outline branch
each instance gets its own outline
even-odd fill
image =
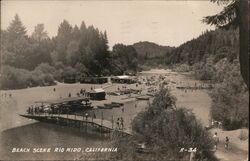
[[[212,16],[208,16],[203,19],[202,22],[207,24],[214,25],[219,28],[229,28],[231,26],[237,27],[238,23],[238,18],[236,10],[237,5],[238,1],[235,1],[233,2],[224,8],[221,12],[217,14]],[[211,0],[214,1],[219,1],[217,0]]]
[[[222,5],[220,4],[225,5],[231,2],[235,2],[237,0],[210,0],[211,2],[216,3],[219,5]]]

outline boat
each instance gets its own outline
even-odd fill
[[[105,106],[97,106],[97,108],[102,109],[112,109],[112,107],[111,106],[107,106],[103,105]]]
[[[113,108],[120,107],[120,105],[116,104],[111,104],[113,103],[109,104],[104,104],[104,106],[105,106]]]
[[[56,114],[60,113],[61,114],[69,114],[73,113],[78,112],[89,110],[93,108],[92,103],[91,103],[89,98],[87,97],[81,96],[83,97],[74,97],[64,98],[52,100],[40,101],[36,101],[35,103],[40,105],[34,107],[38,108],[30,108],[34,106],[32,105],[27,111],[29,113],[37,113],[39,112],[44,114],[45,113]]]
[[[153,93],[148,93],[145,95],[153,97],[156,95]]]
[[[111,104],[115,104],[121,106],[125,105],[124,104],[124,103],[115,102],[111,102]]]
[[[138,100],[149,100],[150,97],[146,96],[140,96],[135,98]]]

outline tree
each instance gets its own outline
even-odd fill
[[[66,60],[67,64],[72,66],[72,67],[76,65],[77,62],[79,62],[80,55],[79,48],[79,42],[78,42],[74,40],[70,41],[67,47],[66,56]]]
[[[41,41],[49,38],[47,33],[48,32],[44,31],[44,24],[37,24],[35,27],[34,31],[31,36],[32,39],[38,42],[42,42]]]
[[[123,140],[118,142],[117,146],[119,147],[121,155],[128,158],[121,158],[127,160],[138,160],[140,154],[135,153],[135,148],[136,144],[140,143],[144,143],[146,148],[149,149],[150,153],[143,155],[143,160],[187,160],[189,154],[180,152],[181,148],[195,148],[198,150],[195,154],[194,160],[207,160],[212,161],[216,160],[211,151],[210,151],[213,147],[213,142],[210,133],[205,130],[192,112],[192,111],[182,108],[176,107],[176,98],[171,94],[169,89],[165,88],[162,86],[159,92],[155,97],[152,104],[151,104],[143,111],[138,114],[134,119],[132,123],[133,136],[132,136],[123,142]],[[126,148],[129,146],[131,148]]]
[[[18,15],[19,14],[16,14],[13,21],[12,21],[7,29],[8,37],[9,41],[12,42],[18,38],[18,37],[27,36],[26,33],[26,29],[23,25]]]
[[[79,40],[81,36],[80,30],[79,29],[77,25],[75,25],[72,32],[72,39],[79,41]]]
[[[113,47],[112,54],[111,52],[112,62],[117,66],[124,71],[127,70],[131,70],[136,71],[137,69],[137,60],[138,54],[135,49],[132,45],[128,45],[128,46],[121,44],[115,44]]]
[[[5,34],[2,35],[6,37],[6,40],[0,43],[4,46],[3,47],[4,51],[3,52],[4,64],[8,64],[19,68],[23,68],[26,64],[27,62],[24,60],[26,56],[30,53],[30,45],[28,41],[28,37],[26,34],[26,29],[23,25],[18,15],[16,14],[13,21],[10,24],[7,29],[7,33],[6,31]]]
[[[223,3],[228,5],[221,12],[217,14],[212,16],[208,16],[203,19],[203,23],[204,22],[208,24],[215,25],[220,28],[227,29],[231,28],[229,27],[235,27],[233,28],[239,27],[240,43],[239,59],[240,63],[240,68],[241,74],[248,88],[249,88],[249,53],[248,48],[249,38],[248,40],[249,32],[249,21],[248,17],[249,7],[249,1],[247,0],[210,0],[213,2],[217,2],[217,4]]]
[[[68,21],[64,20],[60,25],[58,29],[58,33],[56,39],[56,51],[58,54],[57,53],[57,57],[58,55],[57,60],[62,62],[66,64],[66,55],[67,47],[72,38],[72,27],[69,23]]]
[[[216,65],[216,72],[214,75],[217,84],[215,86],[210,93],[211,99],[212,97],[211,114],[212,118],[223,123],[223,127],[228,130],[232,130],[244,127],[248,127],[249,100],[247,99],[249,98],[247,89],[244,85],[244,82],[240,74],[240,68],[238,60],[236,60],[231,64],[226,58],[219,61]]]

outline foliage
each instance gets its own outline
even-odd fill
[[[240,47],[239,53],[240,69],[243,79],[249,89],[249,37],[248,39],[249,33],[249,20],[248,16],[249,10],[249,1],[247,0],[210,0],[213,2],[217,2],[217,4],[218,4],[222,3],[227,4],[221,12],[216,14],[212,16],[208,16],[203,19],[203,23],[204,22],[211,25],[215,25],[216,27],[226,29],[235,28],[239,27]]]
[[[248,98],[249,96],[248,91],[240,74],[239,66],[239,62],[235,60],[234,64],[230,64],[227,60],[222,60],[217,65],[221,66],[217,67],[217,72],[215,75],[218,84],[215,87],[211,92],[212,104],[211,111],[211,115],[214,119],[222,122],[225,129],[230,130],[237,129],[243,127],[249,127],[248,117],[249,117],[248,113],[249,109],[248,110],[249,102]]]
[[[123,72],[127,71],[125,70],[132,71],[137,71],[138,58],[137,60],[138,55],[134,47],[130,45],[127,46],[122,44],[117,44],[113,46],[113,49],[111,55],[111,62],[114,66],[115,63],[116,68],[119,68],[116,70],[119,70]]]
[[[190,70],[190,66],[184,63],[185,64],[175,64],[173,68],[173,71],[180,72],[189,72]]]
[[[174,49],[173,50],[170,54],[168,60],[166,60],[166,64],[176,64],[178,63],[192,65],[196,63],[205,62],[208,57],[214,57],[215,62],[225,57],[232,61],[236,58],[237,58],[239,47],[239,37],[237,31],[233,30],[227,30],[229,31],[221,30],[218,29],[214,31],[207,31],[201,35],[197,38],[187,42]]]
[[[12,21],[7,29],[8,36],[8,40],[12,42],[14,42],[17,38],[21,37],[26,36],[26,29],[23,25],[18,15],[16,14],[13,21]]]
[[[239,22],[238,22],[239,20],[237,14],[237,4],[239,0],[212,0],[213,2],[217,2],[219,4],[224,2],[224,4],[228,4],[221,12],[217,14],[212,16],[208,16],[203,19],[203,22],[208,24],[215,25],[218,27],[223,28],[228,28],[232,27],[236,28],[238,26]]]
[[[51,41],[49,40],[47,36],[46,31],[44,31],[44,27],[43,24],[40,24],[35,27],[35,31],[33,32],[31,37],[28,37],[28,35],[26,35],[26,31],[18,15],[16,15],[14,20],[12,21],[7,29],[7,31],[1,31],[1,36],[3,36],[4,40],[5,41],[1,41],[2,63],[2,64],[6,65],[10,65],[17,68],[22,68],[30,70],[32,70],[39,64],[45,62],[50,63],[51,59],[50,56],[50,52],[53,45]]]
[[[157,44],[151,42],[145,41],[141,42],[140,42],[133,44],[133,46],[137,52],[138,53],[138,57],[139,63],[144,64],[146,62],[150,61],[150,60],[159,58],[161,59],[163,58],[170,53],[173,49],[172,47],[166,46],[161,46]]]
[[[39,42],[41,41],[49,38],[47,33],[48,32],[44,31],[44,24],[38,24],[37,26],[36,24],[34,31],[31,36],[32,39]]]
[[[25,69],[21,69],[9,66],[4,66],[2,67],[2,71],[0,87],[2,89],[17,89],[30,87],[39,86],[44,86],[53,85],[55,84],[53,74],[54,73],[50,71],[54,71],[52,67],[47,64],[40,64],[35,70],[31,71],[29,71]]]
[[[121,57],[113,57],[111,60],[111,55],[109,50],[107,34],[106,31],[102,32],[93,26],[86,26],[83,21],[79,28],[76,24],[73,28],[66,19],[59,26],[57,35],[53,38],[49,38],[47,33],[43,24],[36,25],[32,34],[28,36],[19,16],[17,14],[6,30],[1,30],[1,35],[2,39],[1,44],[1,53],[2,55],[1,64],[9,69],[0,74],[4,74],[10,72],[14,75],[18,75],[15,72],[19,71],[23,73],[28,73],[33,76],[30,80],[30,84],[24,83],[12,87],[4,82],[1,88],[23,88],[36,85],[51,84],[54,80],[61,81],[66,77],[69,76],[77,75],[79,80],[83,76],[119,75],[127,71],[137,71],[137,54],[134,48],[131,46],[124,47],[119,49],[119,53]],[[44,72],[46,66],[51,68],[52,72]],[[34,78],[34,75],[38,76],[40,78]]]
[[[200,80],[212,80],[214,76],[215,72],[214,63],[213,64],[213,60],[211,57],[206,59],[206,62],[197,63],[192,66],[193,70],[192,68],[195,77]]]
[[[210,134],[204,129],[199,121],[197,121],[194,115],[191,111],[184,108],[176,108],[176,98],[172,96],[169,90],[162,87],[159,92],[154,99],[152,104],[150,104],[146,110],[141,112],[137,115],[133,121],[132,127],[134,135],[130,139],[125,141],[121,140],[119,143],[119,148],[122,148],[122,152],[125,159],[133,160],[138,159],[140,154],[135,153],[136,149],[132,145],[138,143],[145,143],[146,148],[150,149],[151,154],[144,155],[144,160],[150,159],[159,160],[183,159],[187,159],[189,155],[188,153],[181,153],[179,152],[181,148],[191,148],[189,147],[197,148],[197,152],[194,160],[216,160],[213,155],[213,154],[208,151],[212,148],[212,142]],[[124,149],[129,146],[129,151]],[[127,153],[130,154],[128,159]]]

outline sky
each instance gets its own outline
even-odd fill
[[[222,10],[223,6],[219,6],[215,3],[203,0],[199,1],[178,0],[174,1],[144,1],[140,0],[136,1],[120,1],[116,0],[114,1],[108,0],[104,1],[98,0],[93,1],[87,0],[80,0],[68,1],[64,0],[58,1],[26,1],[22,0],[16,1],[10,0],[12,1],[1,1],[1,28],[5,30],[14,18],[15,14],[18,14],[29,35],[34,31],[34,26],[38,24],[43,23],[48,34],[51,37],[57,34],[58,27],[65,18],[72,26],[77,25],[79,26],[83,20],[87,26],[92,25],[102,31],[106,29],[110,47],[117,43],[122,43],[128,45],[141,41],[148,41],[167,46],[178,46],[185,42],[197,37],[203,32],[207,30],[213,30],[214,27],[202,23],[201,21],[203,17],[217,13]]]

